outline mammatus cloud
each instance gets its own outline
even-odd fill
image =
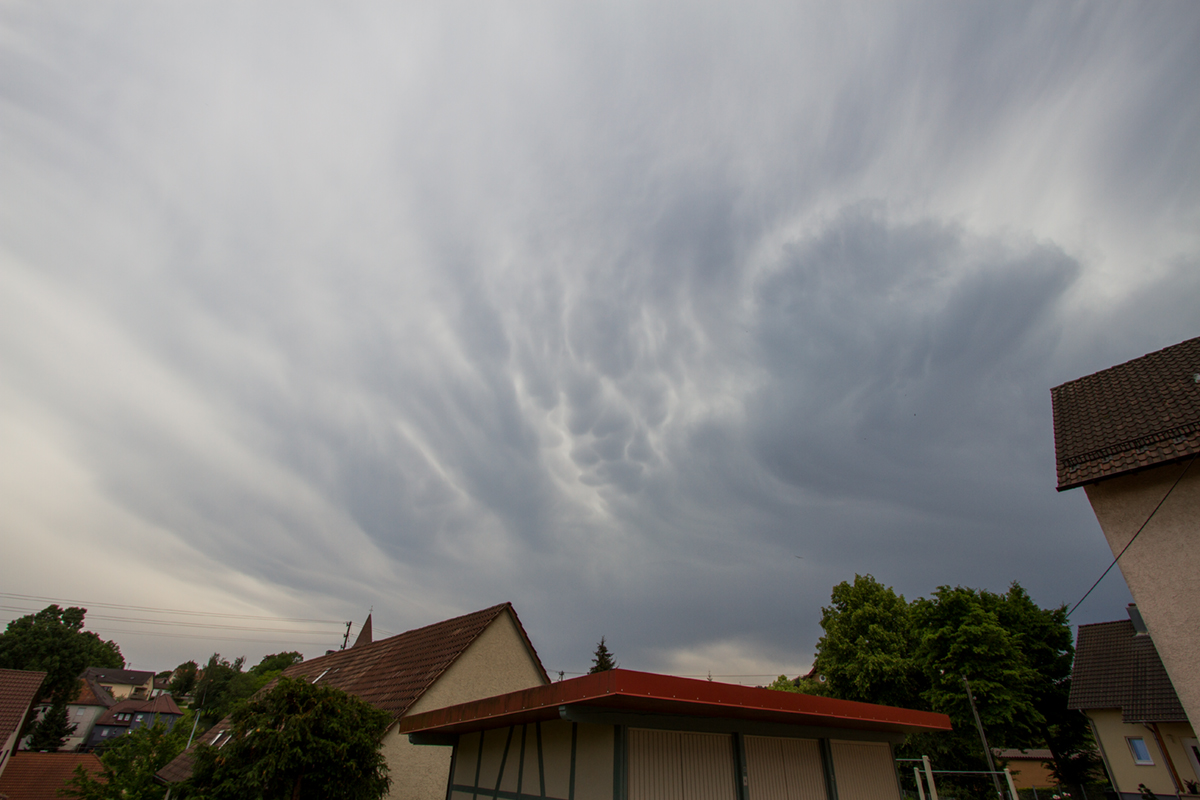
[[[931,7],[873,12],[757,4],[740,8],[534,5],[521,10],[196,6],[147,9],[108,3],[69,15],[37,3],[0,11],[0,497],[1,583],[29,595],[357,621],[371,605],[380,628],[396,631],[511,598],[550,668],[581,672],[603,634],[626,667],[769,677],[806,667],[831,585],[868,571],[912,597],[951,582],[1001,589],[1019,579],[1043,605],[1074,601],[1109,560],[1084,497],[1054,494],[1049,387],[1193,335],[1197,276],[1196,87],[1198,15],[1186,5]],[[157,668],[243,644],[128,636],[124,649]],[[1090,602],[1097,620],[1119,615],[1125,592],[1116,581]],[[139,575],[114,595],[112,573]]]

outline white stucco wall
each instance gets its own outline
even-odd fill
[[[414,714],[541,685],[545,682],[535,660],[511,616],[506,612],[498,616],[428,690],[413,704],[408,713]],[[389,797],[395,800],[445,800],[452,750],[449,746],[410,745],[407,734],[400,735],[394,727],[384,737],[382,749],[391,771],[392,785]]]
[[[1196,637],[1196,621],[1200,619],[1200,464],[1196,464],[1185,475],[1118,564],[1186,712],[1194,729],[1200,721],[1200,637]],[[1173,464],[1130,476],[1111,479],[1086,487],[1087,495],[1114,556],[1126,546],[1184,470],[1185,464]]]

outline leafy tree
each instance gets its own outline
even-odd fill
[[[168,690],[171,695],[177,699],[192,693],[197,684],[199,668],[195,661],[188,661],[181,664],[173,671]]]
[[[89,667],[124,668],[125,662],[116,643],[103,640],[93,632],[82,630],[86,609],[74,607],[63,609],[56,605],[51,605],[43,610],[11,621],[0,638],[0,668],[46,671],[47,675],[42,687],[43,695],[55,705],[64,707],[77,696],[80,687],[78,677]]]
[[[272,689],[234,710],[227,739],[218,746],[203,745],[196,748],[194,775],[182,787],[184,797],[202,800],[301,800],[325,798],[332,800],[377,800],[387,793],[390,783],[386,762],[380,750],[381,738],[391,723],[390,715],[351,695],[331,687],[284,677]]]
[[[160,722],[152,726],[143,726],[129,733],[108,741],[99,755],[102,767],[97,775],[90,774],[80,765],[61,792],[64,796],[84,800],[161,800],[164,793],[163,787],[155,781],[153,776],[184,749],[188,732],[187,726],[178,723],[169,730]]]
[[[823,609],[821,637],[814,666],[825,679],[823,689],[829,696],[948,713],[954,732],[911,735],[902,750],[907,755],[927,754],[963,769],[987,769],[963,680],[968,679],[991,746],[1026,749],[1048,747],[1054,755],[1056,773],[1065,784],[1087,783],[1094,768],[1093,749],[1084,718],[1066,708],[1073,648],[1065,607],[1041,609],[1016,582],[1003,594],[961,587],[940,586],[930,597],[909,602],[868,575],[834,586],[831,605]]]
[[[814,664],[817,673],[825,677],[827,694],[838,698],[900,706],[914,707],[924,686],[920,670],[913,656],[917,640],[910,607],[904,598],[868,576],[857,576],[852,584],[844,582],[833,588],[830,606],[822,609],[821,624],[825,632],[818,643],[818,652]]]
[[[244,657],[240,657],[231,662],[215,652],[204,667],[193,692],[201,717],[201,725],[210,726],[221,720],[241,701],[249,697],[259,688],[253,679],[243,673]]]
[[[288,667],[300,663],[304,660],[303,655],[295,650],[281,653],[264,656],[257,665],[248,671],[252,674],[258,676],[269,674],[273,677]]]
[[[593,666],[589,669],[589,674],[593,674],[614,669],[619,666],[613,657],[613,655],[606,646],[605,638],[603,635],[595,650],[593,660]]]
[[[50,707],[40,720],[36,722],[29,728],[30,736],[27,749],[34,751],[55,752],[60,749],[78,726],[69,722],[68,714],[65,704],[55,704]]]

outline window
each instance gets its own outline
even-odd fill
[[[76,712],[76,716],[83,716],[85,709],[83,708],[78,708]]]
[[[144,716],[143,714],[137,714],[136,717],[136,721],[142,721]]]
[[[1144,739],[1140,737],[1127,737],[1127,741],[1134,758],[1135,764],[1142,765],[1153,765],[1154,763]]]

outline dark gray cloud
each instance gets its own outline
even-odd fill
[[[1110,559],[1082,493],[1055,494],[1049,387],[1193,335],[1198,278],[1196,142],[1200,12],[1167,1],[1133,9],[1089,4],[924,5],[858,12],[816,5],[535,4],[518,9],[443,6],[435,11],[374,7],[94,4],[83,10],[14,2],[0,14],[0,408],[0,535],[7,551],[0,582],[24,593],[178,607],[202,600],[218,610],[356,619],[372,604],[379,627],[394,631],[507,598],[515,601],[549,667],[580,671],[603,633],[628,667],[750,675],[805,666],[818,635],[819,608],[834,583],[868,571],[913,597],[950,582],[1000,589],[1019,579],[1042,604],[1075,601]],[[129,637],[125,650],[162,667],[221,643]],[[1079,613],[1088,620],[1119,616],[1126,592],[1112,577]],[[155,579],[115,592],[108,573],[132,564]],[[49,569],[48,552],[74,553],[73,569]]]

